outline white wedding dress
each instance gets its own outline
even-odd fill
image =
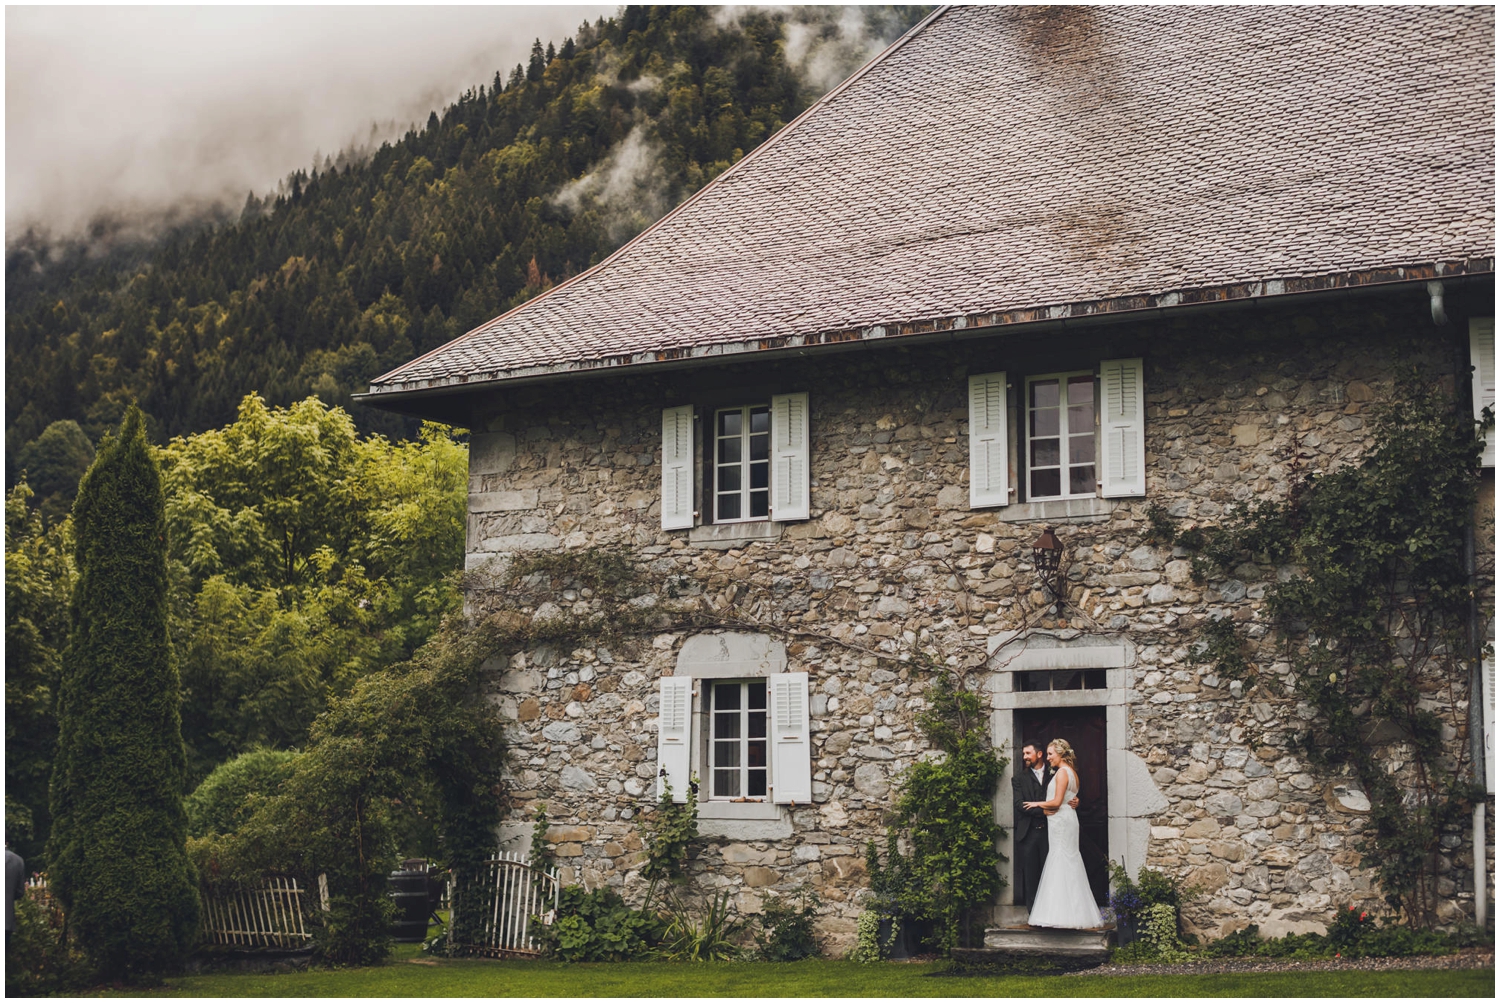
[[[1061,807],[1047,819],[1048,852],[1028,922],[1032,926],[1073,929],[1097,928],[1103,925],[1079,851],[1079,822],[1076,810],[1066,803],[1077,793],[1077,774],[1067,770],[1068,786]],[[1053,800],[1055,787],[1063,771],[1059,770],[1048,785],[1047,800]]]

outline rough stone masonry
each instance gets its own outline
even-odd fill
[[[704,818],[707,839],[690,866],[701,890],[732,889],[741,913],[756,913],[765,895],[815,889],[821,901],[818,927],[829,953],[848,947],[867,892],[864,843],[883,840],[883,818],[906,766],[929,751],[913,723],[927,680],[897,658],[918,648],[966,671],[973,685],[990,692],[987,638],[1023,627],[1130,641],[1128,746],[1147,763],[1164,806],[1151,817],[1147,863],[1198,886],[1202,893],[1184,912],[1191,929],[1216,937],[1257,922],[1265,935],[1322,929],[1336,908],[1380,902],[1356,847],[1370,806],[1351,778],[1320,774],[1294,752],[1293,737],[1312,711],[1293,698],[1247,691],[1188,658],[1197,627],[1208,617],[1230,616],[1247,626],[1260,671],[1284,678],[1291,669],[1264,616],[1266,584],[1296,569],[1247,563],[1220,581],[1194,582],[1188,552],[1151,545],[1146,509],[1159,504],[1184,528],[1215,523],[1232,504],[1285,493],[1295,461],[1316,472],[1353,460],[1368,444],[1367,409],[1391,393],[1394,354],[1412,333],[1430,330],[1425,302],[1235,312],[1047,337],[992,339],[921,348],[885,348],[791,362],[598,381],[499,396],[473,438],[469,543],[473,612],[494,601],[483,581],[509,553],[536,548],[631,547],[650,572],[740,618],[757,622],[783,647],[788,669],[810,673],[814,801],[745,823]],[[654,802],[658,679],[674,673],[688,634],[676,631],[609,648],[538,646],[491,660],[490,690],[508,724],[512,761],[509,839],[523,840],[534,805],[545,801],[567,878],[640,896],[642,844],[635,822]],[[969,510],[966,375],[1003,369],[1015,375],[1092,369],[1102,357],[1146,358],[1148,495],[1094,506],[1086,515],[1061,519],[1023,506]],[[812,518],[806,522],[671,532],[659,530],[661,409],[716,391],[730,404],[803,389],[812,395]],[[1473,849],[1458,831],[1444,837],[1440,890],[1445,921],[1473,914]],[[1069,600],[1057,613],[1035,584],[1029,549],[1046,519],[1066,545]],[[1429,338],[1428,364],[1451,375],[1453,354]],[[591,597],[564,591],[554,602],[586,610]],[[1432,705],[1467,720],[1435,684]]]

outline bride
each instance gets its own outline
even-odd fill
[[[1047,760],[1055,772],[1047,791],[1047,801],[1022,803],[1025,808],[1039,807],[1050,812],[1047,821],[1048,850],[1028,923],[1032,926],[1074,929],[1098,928],[1104,923],[1096,905],[1079,850],[1079,821],[1076,811],[1066,803],[1079,791],[1075,752],[1066,740],[1056,739],[1046,747]]]

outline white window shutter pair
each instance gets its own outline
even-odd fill
[[[1145,451],[1144,445],[1145,401],[1142,358],[1103,361],[1100,371],[1101,393],[1100,433],[1102,440],[1102,496],[1107,497],[1141,496],[1146,493]]]
[[[771,400],[771,519],[777,523],[810,519],[810,455],[809,394],[774,395]],[[690,404],[663,410],[661,525],[664,530],[689,529],[694,526],[694,479],[695,459],[694,410]]]
[[[1496,793],[1495,732],[1496,726],[1495,699],[1495,663],[1493,659],[1485,659],[1481,664],[1482,707],[1484,726],[1483,736],[1486,771],[1486,791],[1492,795]]]
[[[772,396],[771,402],[771,519],[777,523],[810,519],[810,456],[809,395],[805,393]]]
[[[770,720],[770,779],[774,803],[806,803],[812,800],[808,679],[807,673],[783,673],[767,677]],[[692,678],[683,676],[673,676],[660,679],[658,747],[657,765],[658,771],[657,798],[669,784],[674,802],[686,802],[692,771]]]
[[[1471,319],[1470,328],[1471,363],[1474,368],[1472,380],[1474,414],[1476,422],[1482,420],[1482,411],[1487,407],[1493,409],[1495,403],[1496,371],[1494,317]],[[1482,466],[1492,469],[1495,465],[1495,431],[1492,427],[1484,433],[1485,446],[1482,459]]]

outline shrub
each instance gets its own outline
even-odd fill
[[[814,933],[813,922],[818,901],[815,895],[805,895],[795,903],[779,898],[768,898],[763,902],[756,939],[760,960],[779,962],[796,961],[818,956],[820,952]]]
[[[674,897],[669,902],[670,919],[662,948],[663,955],[673,961],[713,961],[734,960],[742,953],[735,940],[743,927],[743,921],[734,916],[730,907],[730,893],[726,888],[709,900],[707,909],[701,919],[695,918],[679,899]]]
[[[273,794],[291,774],[293,764],[298,754],[294,752],[263,749],[244,753],[218,766],[184,802],[188,820],[188,834],[192,837],[202,837],[214,834],[233,834],[249,818],[254,806],[248,799],[253,795],[265,796]]]
[[[642,960],[650,957],[666,933],[666,923],[653,912],[629,908],[618,894],[609,888],[599,888],[587,893],[581,886],[573,885],[560,890],[555,921],[547,927],[538,923],[533,926],[544,953],[559,960],[571,962],[618,961]]]
[[[59,744],[52,784],[53,831],[48,855],[53,889],[68,914],[69,928],[106,979],[149,980],[177,964],[198,936],[199,901],[185,851],[186,816],[182,801],[186,764],[180,724],[180,685],[168,642],[165,519],[161,475],[146,438],[142,413],[132,405],[117,434],[105,440],[80,487],[74,513],[78,576],[72,604],[72,631],[58,702]]]
[[[849,956],[849,960],[864,963],[881,961],[881,951],[878,936],[881,914],[873,909],[866,909],[858,917],[856,932],[856,944]],[[873,850],[873,842],[869,845]]]
[[[29,891],[15,902],[16,929],[9,935],[5,971],[5,987],[7,997],[70,993],[89,984],[91,972],[84,954],[68,936],[61,906],[50,896]]]
[[[1262,943],[1257,925],[1252,924],[1245,928],[1208,943],[1201,953],[1205,956],[1212,958],[1246,957],[1256,954]]]

